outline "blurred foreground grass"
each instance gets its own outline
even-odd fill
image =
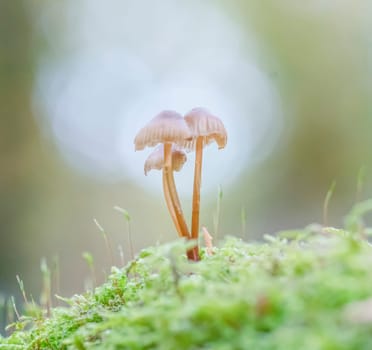
[[[106,283],[81,295],[76,295],[70,299],[63,299],[67,306],[52,309],[48,318],[45,310],[29,307],[29,311],[8,329],[15,330],[8,338],[0,338],[0,349],[256,349],[370,349],[372,325],[372,247],[364,235],[362,218],[372,202],[367,201],[352,210],[346,221],[347,230],[312,225],[304,229],[281,232],[275,236],[266,236],[264,242],[248,244],[239,239],[229,238],[209,256],[204,250],[201,263],[189,263],[183,254],[185,247],[185,242],[176,242],[142,250],[139,255],[122,269],[114,267]]]

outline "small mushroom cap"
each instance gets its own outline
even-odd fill
[[[152,147],[160,143],[168,143],[168,142],[181,145],[187,140],[191,140],[192,136],[191,132],[182,116],[174,111],[166,110],[161,112],[156,116],[144,127],[139,131],[134,140],[135,150],[142,150],[147,146]]]
[[[152,169],[161,170],[164,165],[164,148],[163,143],[157,147],[155,149],[148,157],[145,162],[144,167],[144,172],[146,176],[150,170],[154,170]],[[180,171],[187,159],[186,153],[176,146],[172,146],[172,168],[176,171]]]
[[[215,116],[205,108],[198,107],[193,109],[184,116],[184,118],[191,131],[193,135],[193,138],[191,142],[187,142],[184,144],[185,148],[192,150],[195,148],[195,142],[197,137],[204,137],[204,141],[203,146],[207,145],[214,141],[217,143],[219,150],[225,147],[227,140],[227,133],[223,123],[219,118]]]

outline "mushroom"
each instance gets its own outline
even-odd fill
[[[149,155],[145,162],[144,167],[144,172],[147,177],[148,172],[154,169],[158,170],[162,170],[164,166],[164,147],[162,143]],[[184,237],[176,216],[174,208],[171,201],[169,185],[175,186],[174,180],[170,185],[165,181],[165,177],[163,177],[163,189],[166,202],[169,211],[178,233],[180,237]],[[172,166],[174,171],[180,171],[187,159],[185,152],[175,146],[172,146]],[[189,234],[188,236],[185,238],[189,238]],[[176,191],[175,189],[172,191]]]
[[[162,170],[164,165],[164,145],[162,144],[157,146],[153,152],[149,155],[145,162],[144,167],[144,172],[147,177],[148,172],[154,169],[158,170]],[[186,153],[177,146],[173,145],[171,150],[172,154],[172,166],[174,171],[180,171],[187,160]]]
[[[193,109],[184,116],[184,118],[193,135],[192,140],[185,142],[184,146],[190,150],[195,150],[196,153],[195,158],[194,185],[193,186],[192,214],[191,239],[198,239],[199,229],[200,197],[201,177],[203,147],[214,141],[217,143],[219,150],[225,147],[227,140],[227,134],[224,125],[220,119],[212,114],[206,109],[199,107]]]
[[[166,202],[169,212],[176,227],[178,233],[181,238],[191,239],[189,232],[187,236],[185,236],[178,221],[176,214],[175,209],[172,204],[170,193],[172,192],[176,192],[176,188],[173,175],[173,171],[180,171],[187,160],[186,153],[177,146],[172,145],[172,172],[171,181],[172,182],[168,183],[163,175],[163,189]],[[164,166],[164,147],[162,143],[161,145],[157,146],[153,152],[149,155],[145,162],[144,167],[144,172],[147,177],[148,172],[154,169],[158,170],[162,170]],[[197,257],[196,252],[194,248],[187,251],[187,256],[189,260],[198,261]],[[176,200],[177,202],[177,206],[181,207],[177,196]]]
[[[142,150],[147,146],[151,147],[159,144],[163,144],[163,159],[161,159],[157,153],[151,154],[145,165],[145,174],[152,168],[159,168],[159,164],[162,165],[163,173],[163,183],[165,199],[169,210],[180,236],[190,239],[189,231],[184,218],[174,181],[172,159],[172,145],[182,145],[186,142],[191,140],[191,133],[183,117],[174,111],[165,110],[156,116],[143,128],[139,131],[134,140],[135,150]]]

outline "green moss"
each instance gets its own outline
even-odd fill
[[[0,339],[0,349],[170,349],[294,349],[359,350],[371,348],[372,322],[367,321],[355,302],[369,299],[372,295],[372,248],[368,242],[342,230],[331,229],[313,230],[308,228],[304,230],[284,232],[275,237],[267,236],[264,243],[247,244],[238,239],[230,238],[211,256],[204,255],[200,263],[189,263],[183,255],[185,244],[180,242],[143,250],[136,259],[122,269],[113,268],[107,282],[94,291],[65,300],[70,306],[53,309],[51,317],[23,318],[16,326],[17,330],[9,337]],[[31,321],[33,326],[27,330],[23,330],[23,325]]]

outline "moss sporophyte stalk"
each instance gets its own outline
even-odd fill
[[[167,110],[161,112],[157,115],[144,127],[139,131],[134,140],[135,150],[142,150],[147,146],[152,147],[158,144],[161,145],[147,159],[144,167],[146,175],[149,170],[154,169],[163,169],[163,186],[164,194],[167,206],[179,236],[196,242],[196,246],[186,252],[189,260],[198,261],[199,257],[198,237],[199,235],[200,191],[203,147],[214,141],[215,141],[220,149],[225,147],[227,140],[227,134],[222,121],[207,110],[199,107],[193,109],[183,117],[176,112]],[[189,151],[196,150],[193,192],[191,232],[186,224],[177,191],[173,175],[174,170],[180,170],[186,160],[186,155],[181,149]]]
[[[11,326],[13,333],[7,338],[0,338],[0,349],[63,349],[243,349],[299,349],[310,350],[319,349],[366,350],[371,348],[372,314],[372,294],[371,290],[372,270],[372,246],[356,232],[313,226],[300,230],[292,230],[265,237],[265,242],[248,244],[237,238],[228,238],[218,247],[213,247],[213,254],[209,254],[204,248],[200,249],[200,260],[198,264],[190,262],[183,253],[189,246],[187,241],[179,241],[143,250],[122,269],[113,268],[107,282],[91,291],[63,300],[67,307],[52,308],[50,317],[26,307],[26,314]]]

